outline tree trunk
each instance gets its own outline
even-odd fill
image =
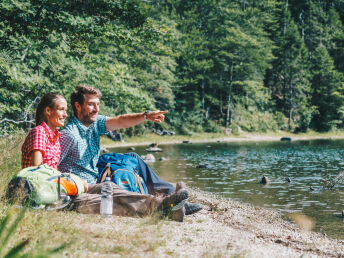
[[[291,125],[293,118],[292,120],[293,116],[293,94],[292,79],[292,75],[290,75],[289,86],[289,110],[288,123],[288,127],[290,131],[292,129]]]
[[[226,127],[227,127],[232,124],[232,107],[231,109],[232,103],[232,97],[231,99],[232,91],[233,73],[233,63],[231,63],[230,72],[230,79],[229,83],[228,98],[227,108],[226,123]]]

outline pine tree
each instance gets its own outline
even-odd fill
[[[278,47],[274,52],[276,58],[272,69],[269,73],[269,77],[267,81],[270,86],[273,98],[276,102],[277,111],[278,109],[288,117],[288,126],[290,130],[296,127],[300,130],[305,130],[308,128],[312,115],[312,109],[309,105],[310,89],[310,84],[308,80],[307,57],[308,59],[307,50],[299,33],[298,27],[294,22],[290,14],[288,1],[285,1],[280,10],[279,21],[279,29],[276,33],[275,42]]]
[[[314,53],[312,60],[312,68],[313,74],[312,78],[313,96],[312,100],[317,112],[312,121],[313,127],[318,130],[326,131],[336,127],[338,125],[342,125],[343,121],[339,118],[341,118],[339,111],[344,105],[344,91],[343,82],[344,78],[342,74],[336,71],[332,60],[324,46],[319,46]]]

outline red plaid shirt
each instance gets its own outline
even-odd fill
[[[22,168],[32,166],[32,160],[31,155],[32,151],[37,150],[41,151],[43,159],[43,164],[45,164],[56,169],[57,169],[58,162],[60,157],[61,150],[60,145],[60,132],[56,129],[54,133],[44,121],[43,123],[38,126],[34,127],[27,136],[22,147]]]

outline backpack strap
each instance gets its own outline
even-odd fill
[[[141,194],[145,194],[143,188],[142,184],[140,179],[142,179],[140,177],[136,172],[135,170],[134,174],[136,178],[137,179]]]
[[[100,183],[103,183],[105,179],[107,176],[111,176],[110,162],[109,164],[108,162],[105,168],[105,172],[104,172],[100,181]]]
[[[58,200],[62,199],[61,198],[61,188],[60,183],[61,185],[60,179],[61,181],[61,177],[59,174],[58,179],[58,183],[57,181],[58,187]]]

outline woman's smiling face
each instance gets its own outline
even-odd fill
[[[49,126],[49,127],[53,129],[57,127],[61,127],[64,126],[64,123],[67,116],[67,103],[65,99],[63,98],[59,98],[55,100],[55,104],[53,108],[47,107],[45,111],[45,115],[47,123]]]

